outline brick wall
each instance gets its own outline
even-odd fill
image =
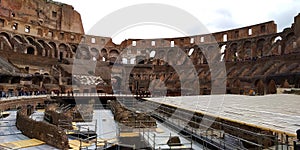
[[[27,113],[26,109],[22,109],[18,111],[17,116],[16,125],[19,130],[23,132],[22,133],[30,138],[35,138],[42,141],[46,142],[47,144],[58,148],[63,150],[67,150],[69,146],[68,143],[68,138],[65,132],[61,129],[54,125],[46,123],[47,122],[38,122],[31,119],[26,115]]]

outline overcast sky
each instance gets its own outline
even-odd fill
[[[161,3],[177,7],[186,11],[194,16],[206,26],[210,32],[215,32],[256,24],[273,20],[277,23],[278,31],[282,31],[285,27],[290,27],[293,22],[294,17],[300,12],[300,0],[250,0],[246,1],[240,0],[170,0],[105,0],[107,1],[99,0],[55,0],[57,1],[72,5],[81,15],[84,27],[86,33],[102,18],[111,13],[128,6],[145,3]],[[114,42],[119,43],[124,39],[133,38],[151,38],[174,37],[183,36],[183,34],[179,32],[162,26],[146,25],[128,29],[113,37]]]

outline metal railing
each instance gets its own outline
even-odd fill
[[[58,97],[140,97],[142,98],[151,97],[151,95],[133,94],[127,94],[117,93],[113,94],[103,93],[61,93],[57,94],[53,93],[54,94],[49,94],[49,96]]]
[[[280,143],[278,143],[278,135],[274,135],[258,133],[247,130],[220,122],[199,116],[194,115],[194,113],[188,112],[185,110],[176,109],[176,114],[174,113],[175,109],[162,105],[158,106],[157,104],[148,102],[147,105],[139,105],[144,107],[142,109],[158,110],[156,111],[152,111],[152,115],[153,115],[162,120],[166,123],[171,126],[177,127],[184,130],[205,142],[210,143],[208,144],[217,146],[222,149],[230,148],[237,149],[245,149],[242,143],[246,143],[255,147],[259,149],[263,149],[265,148],[262,142],[264,140],[268,140],[274,143],[276,149]],[[189,118],[194,118],[194,120],[213,121],[214,124],[222,126],[224,128],[247,134],[258,139],[258,143],[251,141],[247,140],[243,137],[240,137],[229,134],[221,130],[218,130],[204,124],[201,124],[201,121],[194,121]],[[228,138],[234,139],[238,144],[232,144],[224,139],[225,135]],[[280,144],[286,145],[287,148],[289,148],[293,145],[288,143],[288,136],[287,139]],[[219,137],[214,134],[208,134],[209,130],[220,135],[224,135]],[[189,123],[192,123],[198,126],[197,128],[190,126]],[[205,145],[205,143],[202,144]]]

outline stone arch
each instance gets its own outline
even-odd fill
[[[282,82],[281,87],[284,88],[290,88],[290,85],[287,79],[286,79]]]
[[[26,42],[23,38],[22,36],[18,35],[14,35],[12,39],[11,40],[11,44],[13,45],[13,49],[15,53],[16,52],[24,53],[24,48],[25,48],[23,43],[27,43]]]
[[[0,35],[1,36],[7,37],[6,38],[9,42],[11,38],[11,35],[8,33],[6,32],[1,32]]]
[[[122,58],[122,64],[128,64],[128,59],[126,58]]]
[[[119,55],[119,51],[115,49],[113,49],[109,51],[109,57],[118,57]]]
[[[91,48],[90,52],[91,50],[91,55],[93,58],[94,59],[98,60],[100,55],[100,53],[98,49],[93,47],[94,48]]]
[[[36,55],[40,56],[44,56],[45,52],[43,45],[38,42],[36,42],[34,38],[30,36],[27,36],[26,38],[29,43],[34,46],[35,46],[35,47],[37,51]]]
[[[17,35],[13,35],[15,36],[11,37],[19,42],[23,42],[21,43],[25,42],[23,38],[21,37],[23,36]]]
[[[119,52],[117,50],[113,49],[109,51],[109,60],[111,64],[116,63],[116,61],[119,55]]]
[[[238,46],[237,43],[232,43],[231,45],[230,43],[229,50],[230,51],[226,51],[227,56],[226,60],[231,61],[237,61],[238,57],[238,52],[237,54],[238,50]]]
[[[132,57],[134,58],[131,58],[129,63],[131,64],[135,64],[136,62],[136,58]]]
[[[102,61],[106,61],[108,57],[108,53],[106,49],[104,48],[102,49],[101,50]]]
[[[59,55],[55,52],[57,52],[57,48],[56,43],[52,42],[49,42],[49,44],[52,48],[50,52],[51,57],[53,58],[57,58],[58,56]]]
[[[264,95],[265,90],[264,86],[264,82],[261,80],[259,79],[255,81],[255,85],[257,94],[260,95]]]
[[[252,58],[251,43],[251,41],[245,41],[243,44],[244,58],[246,60],[248,60]]]
[[[13,49],[13,45],[12,47],[10,40],[10,35],[9,37],[8,33],[4,32],[1,32],[0,35],[0,50],[12,50]]]
[[[220,61],[224,61],[225,59],[225,57],[227,46],[226,44],[221,44],[220,47]]]
[[[281,55],[283,54],[282,47],[282,37],[279,35],[275,36],[274,36],[270,39],[271,47],[269,52],[268,55]]]
[[[51,45],[50,45],[43,40],[38,40],[38,44],[39,42],[44,48],[44,50],[42,56],[48,57],[51,56],[51,49],[52,49]]]
[[[190,60],[191,58],[193,64],[195,65],[199,65],[201,62],[200,53],[201,51],[199,47],[197,46],[198,47],[193,47],[189,49],[188,50],[187,55],[188,53],[188,57],[190,57]],[[178,61],[177,63],[175,64],[179,65]],[[184,58],[181,58],[182,61]],[[175,60],[177,61],[179,60]]]
[[[167,56],[166,54],[167,58],[167,62],[171,65],[175,64],[177,60],[178,59],[179,59],[177,56],[177,48],[172,48],[167,51]],[[181,57],[186,57],[184,56],[178,56]]]
[[[295,36],[294,32],[291,32],[286,35],[286,40],[284,49],[284,53],[286,54],[293,53],[297,47],[296,37]]]
[[[69,46],[63,43],[59,44],[59,55],[58,53],[59,57],[64,58],[71,58],[71,52],[69,47],[67,47]]]
[[[288,41],[292,40],[295,35],[294,32],[291,32],[289,33],[285,36],[286,40],[287,41]]]
[[[165,55],[165,51],[163,50],[158,50],[157,53],[157,58],[160,59],[164,59]]]
[[[276,82],[274,80],[270,80],[268,83],[267,92],[267,94],[276,94],[277,93],[277,89]]]
[[[32,84],[39,85],[40,83],[40,79],[37,77],[33,77],[31,81],[32,81]]]
[[[51,80],[50,77],[45,77],[43,80],[43,84],[51,84]]]
[[[75,54],[77,51],[78,46],[73,44],[72,43],[71,48],[72,52]]]
[[[33,46],[30,46],[26,47],[26,48],[24,53],[27,54],[32,55],[36,55],[36,50]]]
[[[256,56],[259,57],[263,57],[264,51],[263,52],[264,48],[264,45],[266,40],[262,38],[258,40],[257,39],[256,48]]]
[[[272,37],[270,42],[273,44],[274,44],[282,40],[282,37],[279,35]]]
[[[29,43],[27,44],[32,44],[33,46],[34,42],[34,38],[30,36],[26,36],[26,38]]]
[[[67,44],[66,43],[67,49],[67,58],[73,58],[73,54],[71,45]]]
[[[91,58],[90,52],[88,47],[86,46],[81,46],[77,49],[80,51],[77,51],[76,56],[77,59],[81,59],[90,60]]]
[[[150,58],[154,58],[156,54],[156,51],[154,50],[152,50],[149,55]]]

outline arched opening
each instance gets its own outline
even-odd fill
[[[257,44],[256,49],[257,49],[256,53],[257,55],[255,56],[259,57],[263,57],[263,49],[264,47],[265,39],[259,39],[257,42]]]
[[[291,39],[295,36],[294,32],[292,32],[286,35],[286,41],[292,40]]]
[[[75,53],[76,53],[77,49],[77,46],[75,45],[71,45],[72,52]]]
[[[278,36],[272,39],[272,44],[273,44],[282,40],[282,37],[280,36]]]
[[[276,94],[277,93],[277,89],[276,84],[274,80],[270,80],[269,84],[268,82],[268,87],[267,94]]]
[[[3,36],[7,38],[7,40],[11,41],[10,40],[10,37],[8,33],[4,32],[2,32],[1,31],[0,36]]]
[[[90,60],[91,58],[90,52],[88,47],[81,47],[80,50],[81,55],[83,59]]]
[[[88,47],[84,46],[80,46],[82,47],[79,47],[79,51],[76,53],[76,57],[77,59],[81,59],[90,60],[91,58],[90,52]]]
[[[255,84],[256,90],[258,95],[264,95],[264,84],[262,80],[256,80]]]
[[[194,50],[194,48],[191,48],[188,53],[188,56],[191,56],[193,54]]]
[[[67,52],[67,46],[66,45],[62,43],[62,44],[59,45],[59,49],[58,53],[59,57],[60,60],[64,58],[66,58]]]
[[[283,83],[281,85],[282,88],[290,88],[290,85],[287,79],[285,79]]]
[[[110,50],[109,55],[109,57],[118,57],[119,56],[119,52],[117,50],[113,49],[114,50]]]
[[[251,46],[251,42],[249,41],[245,41],[243,45],[244,55],[244,59],[247,60],[251,59],[252,57]]]
[[[33,44],[34,46],[34,39],[33,38],[28,36],[28,37],[25,38],[28,40],[29,44]]]
[[[221,53],[220,61],[224,61],[225,56],[226,52],[226,49],[227,45],[222,45],[220,49],[220,55]]]
[[[32,84],[37,85],[41,84],[40,83],[40,79],[36,77],[32,79]]]
[[[9,37],[9,35],[7,33],[3,32],[4,33],[0,33],[0,50],[12,50],[13,49],[13,45],[12,47]]]
[[[91,48],[91,54],[93,58],[98,59],[100,54],[98,49],[94,48]]]
[[[154,58],[156,54],[156,51],[151,51],[149,56],[150,58]]]
[[[45,52],[43,44],[40,43],[36,41],[35,40],[33,37],[28,36],[27,38],[26,36],[27,41],[34,46],[35,46],[37,53],[36,51],[36,55],[40,56],[44,56],[45,54]]]
[[[108,54],[106,49],[103,48],[101,51],[101,56],[103,57],[102,60],[102,61],[106,61],[107,59]]]
[[[38,43],[44,47],[45,49],[42,55],[42,56],[46,56],[46,58],[49,54],[49,46],[47,46],[45,42],[42,40],[38,40]]]
[[[36,54],[35,53],[35,49],[32,47],[28,47],[27,50],[27,54],[32,55]]]
[[[231,43],[230,50],[230,57],[231,61],[237,61],[238,59],[237,44],[238,43],[233,43],[232,45]]]
[[[16,35],[12,38],[18,42],[24,42],[22,37],[18,35]]]
[[[55,58],[59,58],[58,57],[56,45],[54,42],[49,42],[49,44],[52,48],[50,52],[50,56]]]
[[[166,54],[165,55],[165,51],[161,50],[159,50],[158,52],[157,50],[156,58],[159,59],[164,59]]]
[[[122,58],[122,64],[128,64],[128,62],[127,58]]]
[[[117,59],[119,55],[119,52],[116,50],[110,50],[109,55],[110,64],[119,63],[121,62],[116,62]]]
[[[131,58],[130,60],[130,64],[135,64],[135,62],[136,58]]]
[[[47,78],[44,78],[43,83],[44,84],[51,84],[51,79],[49,77],[45,77]]]

